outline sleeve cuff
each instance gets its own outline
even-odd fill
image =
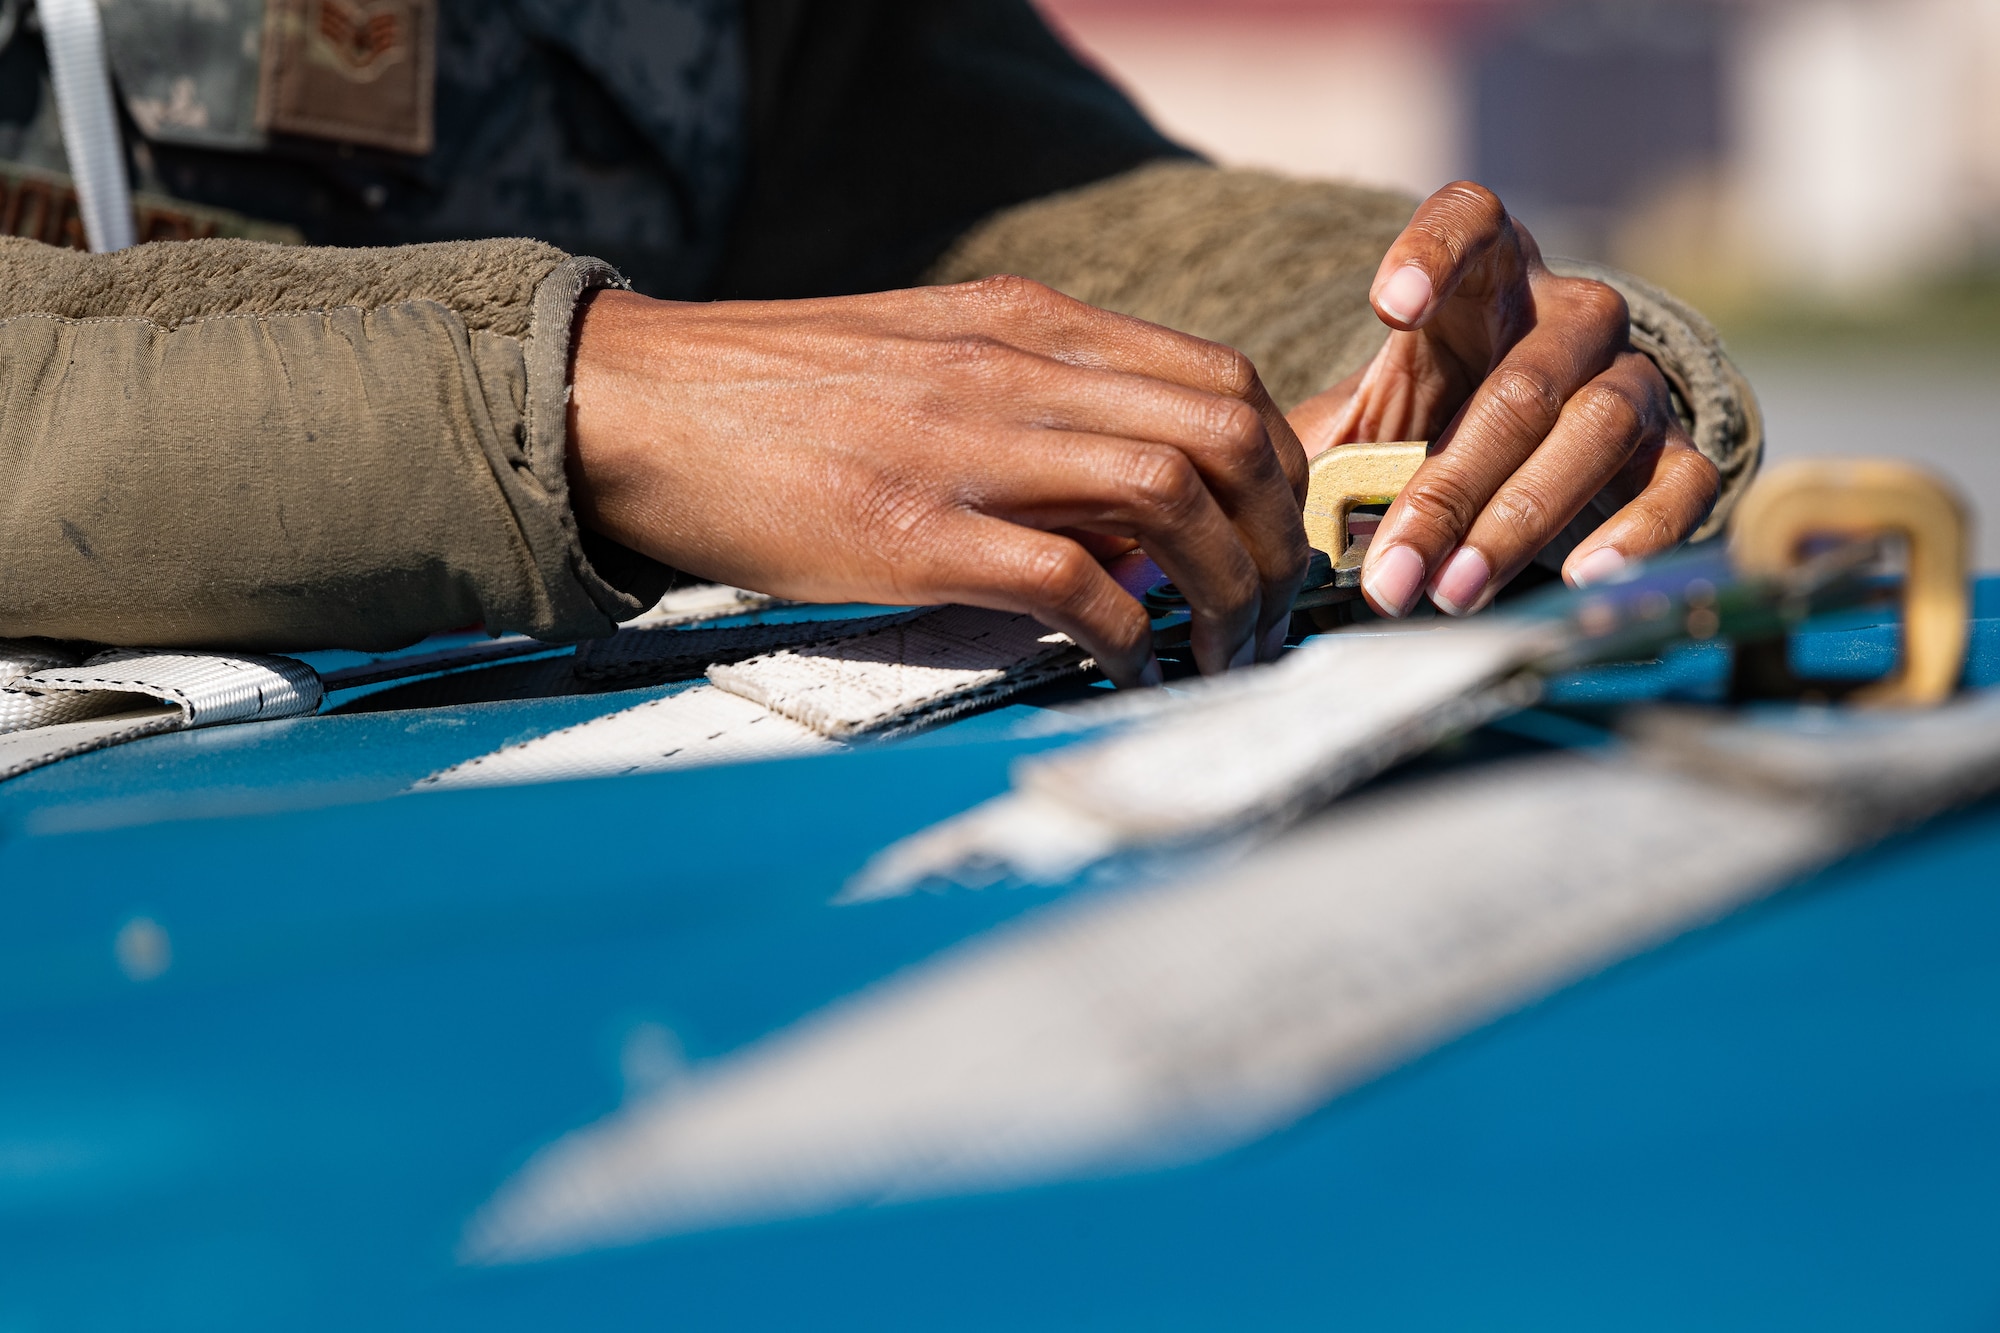
[[[530,545],[546,586],[554,593],[552,638],[601,637],[653,605],[678,576],[671,568],[579,527],[569,498],[566,457],[571,355],[578,312],[587,293],[604,288],[630,289],[626,280],[606,262],[590,257],[572,257],[557,265],[540,284],[534,297],[532,323],[526,343],[525,453],[535,486],[546,502],[537,506],[542,532],[530,534]]]

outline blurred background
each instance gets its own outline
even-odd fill
[[[1038,0],[1060,32],[1133,95],[1168,133],[1221,162],[1382,184],[1421,194],[1462,176],[1493,186],[1549,252],[1606,260],[1681,292],[1715,319],[1755,382],[1768,415],[1770,457],[1877,452],[1926,460],[1957,479],[1981,512],[1980,567],[2000,569],[2000,0],[1046,0]]]

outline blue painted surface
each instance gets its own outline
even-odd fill
[[[0,784],[0,837],[8,828],[112,827],[178,817],[217,817],[390,798],[433,772],[506,745],[541,735],[686,687],[670,686],[614,693],[396,712],[321,716],[169,734],[69,759]]]
[[[463,1220],[531,1150],[619,1103],[618,1049],[637,1023],[665,1024],[697,1062],[726,1054],[888,973],[1064,896],[1062,890],[953,892],[848,908],[828,905],[844,878],[883,843],[1003,789],[1012,760],[1060,740],[1013,740],[992,714],[912,743],[820,759],[557,786],[382,798],[433,767],[645,696],[607,696],[293,722],[157,739],[49,769],[0,793],[0,1329],[378,1327],[1022,1328],[1994,1328],[2000,1316],[2000,801],[1947,818],[1454,1043],[1252,1147],[1180,1170],[706,1234],[517,1270],[464,1269],[451,1256]],[[143,915],[172,940],[172,966],[141,984],[115,965],[116,932]],[[1871,661],[1867,626],[1833,628],[1825,660]]]

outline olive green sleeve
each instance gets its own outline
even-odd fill
[[[643,604],[599,577],[587,557],[569,504],[564,468],[568,362],[573,320],[584,291],[620,282],[609,267],[532,241],[501,240],[366,250],[309,249],[239,241],[176,242],[93,256],[8,238],[0,249],[0,638],[42,636],[126,645],[286,649],[399,646],[434,631],[475,624],[557,640],[605,633]]]
[[[987,218],[960,238],[926,277],[943,284],[1007,272],[1041,281],[1078,299],[1235,347],[1253,360],[1275,400],[1286,411],[1365,365],[1387,335],[1367,299],[1378,263],[1409,218],[1417,201],[1399,193],[1184,162],[1150,164],[1097,184],[1016,206]],[[1628,275],[1594,266],[1551,260],[1555,269],[1600,278],[1621,290],[1631,308],[1634,345],[1661,366],[1696,444],[1723,472],[1723,494],[1698,538],[1717,531],[1755,470],[1761,447],[1761,422],[1754,397],[1709,324],[1682,302]]]

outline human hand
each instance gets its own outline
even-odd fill
[[[1139,543],[1189,597],[1196,664],[1209,673],[1277,654],[1308,555],[1300,514],[1306,475],[1303,449],[1245,358],[1227,348],[1084,305],[1024,279],[999,278],[963,285],[819,300],[701,304],[664,303],[621,291],[597,292],[581,319],[574,356],[568,463],[575,507],[584,523],[627,546],[697,576],[806,601],[959,602],[1030,614],[1077,640],[1118,685],[1158,682],[1146,611],[1098,563]]]
[[[1424,590],[1448,614],[1475,612],[1575,521],[1594,528],[1566,558],[1562,574],[1574,586],[1608,578],[1626,563],[1670,550],[1698,528],[1718,496],[1720,474],[1691,444],[1657,366],[1630,345],[1627,307],[1615,289],[1595,281],[1555,276],[1545,267],[1535,242],[1489,190],[1461,181],[1426,199],[1382,262],[1370,295],[1376,312],[1394,331],[1369,367],[1290,414],[1309,454],[1356,441],[1434,440],[1433,452],[1387,512],[1363,561],[1362,588],[1370,604],[1383,615],[1405,616]]]

